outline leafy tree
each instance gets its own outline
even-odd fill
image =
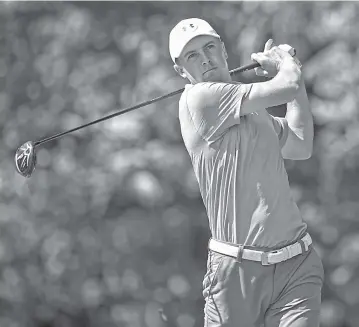
[[[315,147],[312,159],[286,162],[294,196],[314,238],[316,248],[324,261],[326,277],[323,293],[322,327],[358,326],[359,281],[358,184],[358,60],[358,4],[354,2],[122,2],[7,2],[0,3],[0,124],[2,132],[0,183],[0,325],[14,327],[165,326],[157,310],[163,309],[168,316],[170,326],[189,327],[202,326],[203,318],[202,280],[205,270],[206,246],[209,235],[206,215],[189,159],[181,139],[177,113],[177,97],[148,106],[48,143],[39,149],[37,170],[27,182],[15,174],[13,158],[16,147],[28,140],[38,140],[111,113],[117,108],[124,108],[183,87],[185,82],[175,74],[168,52],[168,32],[179,20],[189,17],[200,17],[209,20],[223,37],[229,53],[229,65],[233,68],[248,62],[252,52],[261,51],[266,40],[271,37],[278,43],[288,43],[295,47],[304,66],[304,74],[315,120]],[[244,82],[258,81],[252,71],[237,77]],[[273,114],[284,115],[285,108],[268,108]]]

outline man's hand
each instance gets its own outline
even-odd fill
[[[252,54],[251,59],[258,62],[262,66],[255,68],[255,72],[257,76],[274,77],[278,72],[283,61],[286,60],[294,60],[300,68],[301,67],[300,62],[294,59],[286,50],[291,47],[285,44],[283,45],[275,46],[273,40],[269,39],[266,43],[264,48],[264,52],[261,52]]]

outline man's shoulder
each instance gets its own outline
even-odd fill
[[[205,106],[209,103],[213,103],[214,100],[220,96],[220,90],[223,83],[207,82],[203,82],[192,85],[192,84],[186,85],[185,90],[181,97],[185,102],[187,106],[196,108]]]
[[[191,95],[191,96],[195,95],[199,95],[204,93],[209,92],[210,89],[213,84],[216,84],[212,82],[199,82],[201,83],[191,84],[186,84],[185,89],[186,92],[184,92]]]

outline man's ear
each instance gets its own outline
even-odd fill
[[[174,69],[181,77],[186,78],[186,76],[184,72],[182,67],[181,67],[176,64],[173,66]]]
[[[226,59],[228,59],[228,55],[224,42],[222,42],[223,53],[224,53]]]

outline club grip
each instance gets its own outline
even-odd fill
[[[260,67],[260,64],[257,62],[252,62],[252,63],[242,66],[230,71],[231,76],[233,74],[234,74],[246,71],[251,70],[257,67]]]
[[[230,73],[231,75],[242,72],[254,69],[255,68],[260,67],[260,64],[257,62],[252,62],[252,63],[242,66],[230,71]],[[295,57],[296,55],[296,49],[288,45],[280,45],[279,48],[280,48],[285,51],[286,51],[293,57],[297,60]],[[297,61],[296,61],[297,63],[299,62]]]

